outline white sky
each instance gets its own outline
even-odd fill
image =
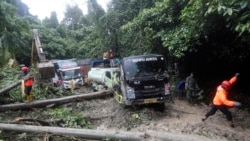
[[[79,8],[81,8],[83,12],[83,14],[86,14],[87,12],[87,0],[22,0],[22,2],[26,4],[29,8],[29,12],[33,15],[38,17],[41,21],[42,20],[46,17],[50,17],[50,15],[52,11],[56,11],[59,22],[62,21],[63,17],[64,17],[65,5],[68,4],[72,4],[77,3]],[[111,1],[112,0],[97,0],[97,2],[106,10],[107,3]]]

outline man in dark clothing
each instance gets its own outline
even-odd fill
[[[192,102],[192,97],[196,95],[199,91],[200,89],[197,82],[194,77],[194,73],[192,72],[191,71],[190,76],[187,77],[185,83],[186,97],[189,102]]]
[[[185,80],[180,80],[182,81],[179,81],[178,85],[177,83],[178,94],[179,98],[183,98],[185,95]]]

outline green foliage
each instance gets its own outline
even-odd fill
[[[109,46],[120,56],[128,56],[134,54],[141,54],[152,51],[152,30],[149,28],[144,29],[139,27],[138,30],[125,30],[127,31],[122,30],[122,26],[123,26],[132,20],[145,8],[149,8],[154,6],[154,1],[150,0],[129,1],[123,0],[112,1],[110,7],[113,7],[101,18],[102,24],[102,28],[101,36],[103,37],[105,45]]]
[[[101,17],[105,14],[105,12],[103,8],[97,3],[97,0],[88,0],[88,4],[87,2],[88,8],[88,16],[90,20],[91,21],[93,21],[91,22],[97,25],[99,25],[102,23],[99,22]],[[97,26],[98,29],[99,26]]]
[[[23,43],[23,41],[21,39],[24,33],[28,31],[27,30],[28,26],[26,21],[22,18],[17,16],[16,13],[16,8],[12,5],[4,1],[1,1],[0,4],[0,21],[1,19],[0,26],[0,61],[1,59],[0,65],[4,65],[10,57],[14,56],[14,51],[20,49],[20,47]]]
[[[71,58],[72,56],[69,51],[68,53],[67,50],[67,46],[66,42],[67,40],[63,39],[57,31],[56,29],[52,28],[46,28],[42,26],[34,26],[34,28],[38,29],[39,37],[44,51],[46,55],[46,58],[50,60],[52,59],[56,59]],[[31,43],[30,46],[32,45]],[[69,40],[71,39],[67,39]],[[66,55],[66,51],[67,53]]]
[[[154,52],[157,50],[163,50],[163,47],[167,48],[173,55],[179,56],[183,55],[182,49],[183,50],[185,50],[185,48],[181,49],[178,49],[186,45],[180,45],[185,43],[182,43],[177,36],[172,34],[176,34],[175,31],[178,31],[180,23],[179,16],[180,16],[182,7],[185,5],[186,1],[182,1],[164,0],[165,1],[157,2],[154,7],[142,10],[139,15],[130,22],[122,27],[123,32],[127,34],[134,33],[132,36],[136,35],[134,43],[138,43],[138,39],[142,41],[142,51],[145,52]],[[138,45],[132,45],[130,46],[134,46],[138,48]]]
[[[238,32],[240,36],[245,33],[248,34],[250,33],[250,11],[249,13],[250,7],[250,2],[247,0],[234,0],[222,1],[214,0],[207,3],[208,8],[209,7],[205,15],[218,14],[222,16],[226,19],[227,23],[228,24],[225,26],[231,27],[233,31],[234,30]]]
[[[47,18],[47,17],[41,22],[48,28],[56,28],[59,24],[56,12],[54,10],[51,14],[50,18]]]
[[[56,108],[58,109],[53,109],[47,112],[54,118],[64,119],[62,120],[65,121],[65,125],[64,125],[65,127],[78,128],[90,128],[90,123],[85,119],[84,118],[82,114],[78,113],[73,113],[75,112],[68,110],[70,109],[62,108]]]
[[[21,75],[21,70],[20,72],[17,68],[13,68],[11,67],[6,66],[4,67],[0,70],[1,74],[0,75],[0,84],[1,88],[3,88],[9,86],[13,83],[20,79],[22,74]],[[2,94],[6,95],[6,97],[9,97],[9,100],[12,101],[22,101],[21,88],[19,85],[18,87],[13,89],[8,92]],[[9,96],[7,96],[8,93]]]
[[[16,58],[21,63],[30,64],[32,37],[31,29],[37,28],[40,34],[40,39],[45,52],[47,59],[88,58],[101,58],[104,50],[112,48],[118,56],[123,57],[137,54],[152,53],[161,53],[168,57],[168,60],[181,59],[187,55],[192,55],[200,54],[204,57],[206,61],[215,60],[219,60],[227,63],[247,60],[250,53],[249,43],[250,15],[249,11],[250,7],[249,0],[213,0],[209,1],[197,0],[161,0],[157,1],[153,0],[112,0],[106,13],[96,0],[88,0],[88,8],[89,14],[83,15],[81,9],[75,4],[67,5],[64,21],[58,25],[56,15],[53,11],[50,18],[41,21],[35,17],[19,12],[23,17],[19,17],[16,13],[18,8],[26,10],[25,5],[17,7],[13,0],[9,3],[2,1],[0,3],[0,34],[1,38],[0,51],[0,57],[3,65],[8,57]]]
[[[65,16],[62,22],[62,24],[66,25],[67,27],[67,29],[72,30],[76,30],[80,28],[81,26],[81,17],[83,17],[83,15],[82,10],[77,6],[79,5],[74,4],[72,5],[66,5],[66,11],[64,16]]]

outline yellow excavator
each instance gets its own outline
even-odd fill
[[[31,59],[33,67],[35,67],[38,72],[40,76],[39,77],[40,79],[47,80],[53,78],[55,74],[54,66],[52,62],[48,61],[45,56],[45,54],[41,45],[41,43],[39,37],[38,31],[37,29],[33,29],[32,31],[33,33],[32,50]]]

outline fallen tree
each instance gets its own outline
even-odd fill
[[[19,81],[13,83],[7,87],[5,87],[0,90],[0,94],[7,92],[12,89],[20,85],[21,85],[21,80],[17,80]]]
[[[29,78],[29,77],[33,77],[38,73],[32,73],[24,77],[20,80],[18,80],[15,82],[14,82],[8,86],[1,89],[0,90],[0,95],[3,93],[5,93],[18,86],[21,85],[22,80],[25,80]]]
[[[195,141],[199,140],[206,141],[226,141],[223,139],[213,139],[203,136],[191,134],[185,134],[166,132],[162,132],[150,130],[147,130],[143,132],[139,132],[111,131],[105,130],[105,131],[90,129],[86,129],[66,128],[58,127],[36,126],[30,125],[10,124],[6,124],[0,123],[0,130],[27,132],[41,133],[45,133],[47,137],[49,133],[50,134],[65,136],[70,136],[79,137],[84,139],[97,140],[112,139],[116,139],[124,141],[148,141],[154,140],[175,141]]]
[[[90,93],[85,94],[81,94],[70,96],[55,99],[43,100],[38,101],[34,101],[27,103],[19,103],[3,105],[0,105],[0,111],[13,110],[28,109],[32,108],[36,108],[45,107],[49,105],[58,105],[68,103],[85,100],[90,99],[103,98],[101,97],[111,96],[113,92],[112,90],[104,90],[106,91],[101,91]]]
[[[71,136],[85,138],[83,139],[101,140],[109,138],[122,140],[123,141],[139,141],[143,140],[146,136],[145,133],[124,132],[116,131],[106,131],[108,130],[102,131],[98,130],[86,129],[66,128],[56,127],[36,126],[29,125],[11,124],[1,124],[0,122],[0,129],[5,130],[9,130],[25,132],[33,132],[40,133],[42,132],[49,133],[57,135],[67,135]]]
[[[62,119],[50,121],[48,121],[32,118],[27,118],[17,117],[14,122],[14,123],[18,123],[25,122],[23,123],[30,122],[35,123],[39,125],[40,126],[51,126],[55,124],[58,125],[61,123],[63,123],[63,120]]]

